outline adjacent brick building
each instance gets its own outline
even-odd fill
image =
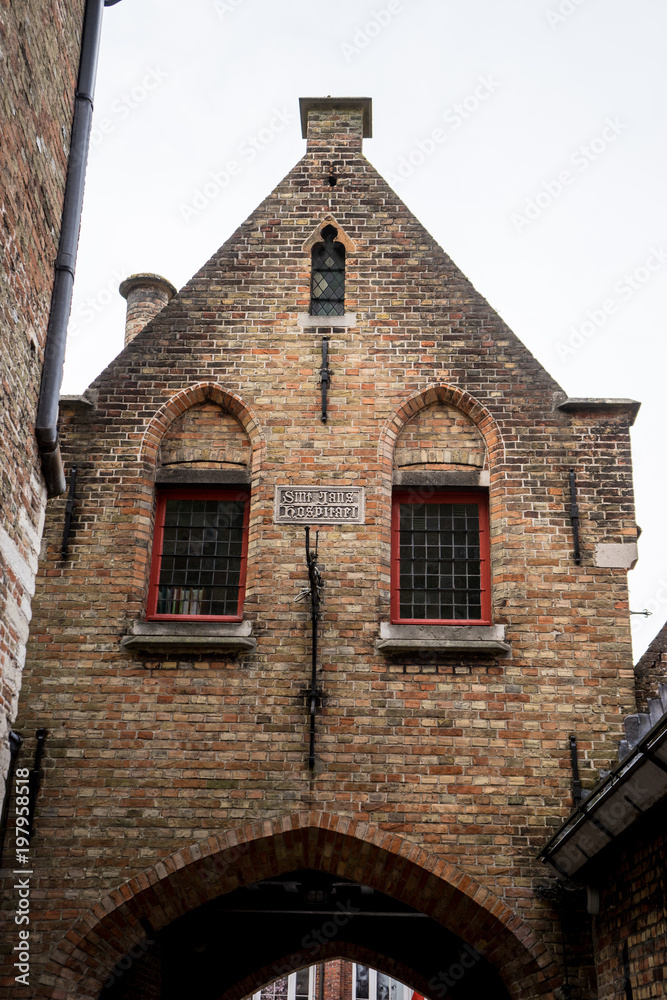
[[[645,712],[650,698],[654,698],[659,684],[667,679],[667,622],[654,638],[636,664],[635,669],[636,701],[638,710]]]
[[[597,995],[590,920],[575,906],[565,947],[549,874],[536,855],[573,805],[569,736],[576,735],[584,787],[613,765],[634,694],[626,574],[636,557],[629,432],[638,405],[629,400],[572,399],[550,378],[362,155],[362,139],[371,135],[369,99],[302,100],[306,155],[227,242],[139,333],[131,326],[126,348],[82,396],[63,401],[61,439],[66,466],[77,469],[76,506],[65,559],[61,554],[64,504],[56,502],[48,519],[20,721],[23,732],[49,731],[31,846],[31,988],[39,998],[242,997],[290,970],[340,956],[379,969],[428,996],[551,997]],[[313,630],[303,525],[320,530],[310,589],[321,601]]]
[[[600,891],[600,915],[596,917],[596,949],[599,995],[645,1000],[664,997],[667,965],[667,924],[666,829],[667,811],[663,802],[639,830],[634,830],[606,855],[597,875]]]
[[[30,0],[11,4],[6,0],[0,5],[1,85],[0,202],[2,233],[0,240],[0,384],[2,391],[0,438],[2,445],[0,536],[0,800],[4,793],[4,782],[9,756],[8,734],[16,716],[46,502],[46,495],[34,433],[45,341],[60,228],[75,92],[84,1],[49,6]]]

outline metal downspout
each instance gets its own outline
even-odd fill
[[[63,374],[67,329],[70,312],[92,118],[94,93],[102,22],[103,8],[115,4],[119,0],[87,0],[83,26],[80,58],[60,234],[45,346],[44,359],[35,430],[48,497],[56,496],[64,492],[66,488],[57,430],[59,397]]]

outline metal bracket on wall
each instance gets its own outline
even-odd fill
[[[36,731],[37,744],[36,746],[33,767],[28,776],[29,798],[29,813],[28,818],[29,824],[28,833],[28,837],[31,838],[34,832],[34,822],[36,806],[36,802],[41,782],[41,764],[47,732],[46,728],[41,728]]]
[[[322,339],[322,365],[320,369],[321,405],[321,421],[326,424],[328,417],[328,390],[332,375],[328,362],[328,351],[329,337],[325,336]]]
[[[570,491],[570,514],[573,528],[574,548],[574,558],[575,564],[580,565],[581,563],[580,539],[579,534],[579,512],[577,500],[576,485],[576,477],[574,469],[570,469],[569,473]]]
[[[74,492],[76,483],[77,467],[73,466],[70,473],[69,489],[65,509],[65,517],[62,542],[61,551],[61,558],[66,559],[68,555],[69,538],[71,529],[71,525],[74,508]]]
[[[322,692],[317,687],[318,628],[320,617],[321,590],[324,585],[317,563],[319,532],[316,532],[315,550],[310,549],[310,527],[305,525],[305,545],[309,584],[297,597],[296,602],[309,596],[311,609],[311,678],[310,687],[306,693],[306,699],[309,707],[310,725],[308,766],[311,771],[315,766],[315,733],[316,711],[322,700]]]
[[[569,735],[569,743],[572,778],[572,796],[575,808],[582,802],[582,787],[579,775],[577,748],[577,741],[575,735]]]

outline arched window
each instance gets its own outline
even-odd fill
[[[486,446],[481,434],[471,418],[449,403],[434,403],[422,409],[403,426],[394,448],[394,481],[392,527],[392,588],[391,619],[393,623],[453,625],[490,625],[492,621],[488,489],[480,481],[486,462]]]
[[[242,621],[245,588],[249,499],[248,490],[217,488],[209,489],[174,487],[164,487],[158,491],[153,552],[147,616],[149,620],[200,619]]]
[[[334,242],[338,232],[335,227],[328,225],[322,231],[323,242],[318,242],[312,249],[311,315],[340,315],[344,314],[345,272],[345,247],[339,242]]]
[[[392,537],[392,620],[396,622],[444,624],[491,624],[489,527],[488,522],[488,499],[486,491],[464,492],[454,489],[412,486],[409,490],[395,490],[393,496]]]
[[[205,619],[213,621],[242,622],[245,590],[250,495],[249,470],[251,447],[247,433],[237,419],[213,400],[209,399],[189,408],[172,422],[161,441],[156,474],[156,512],[147,613],[147,620],[175,621],[182,619]]]

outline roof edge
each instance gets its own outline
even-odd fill
[[[568,817],[538,854],[538,859],[554,868],[559,876],[567,880],[579,875],[583,869],[587,869],[602,851],[614,843],[650,809],[667,800],[667,787],[657,788],[654,780],[643,774],[644,768],[651,765],[663,774],[667,771],[667,712],[662,717],[633,749],[591,792]],[[632,818],[627,823],[621,822],[618,829],[612,830],[594,814],[602,807],[616,807],[620,816],[627,811],[627,785],[634,777]],[[569,842],[578,835],[588,849],[583,851],[576,841],[572,848],[568,848]],[[621,801],[626,803],[624,807],[620,808]]]

